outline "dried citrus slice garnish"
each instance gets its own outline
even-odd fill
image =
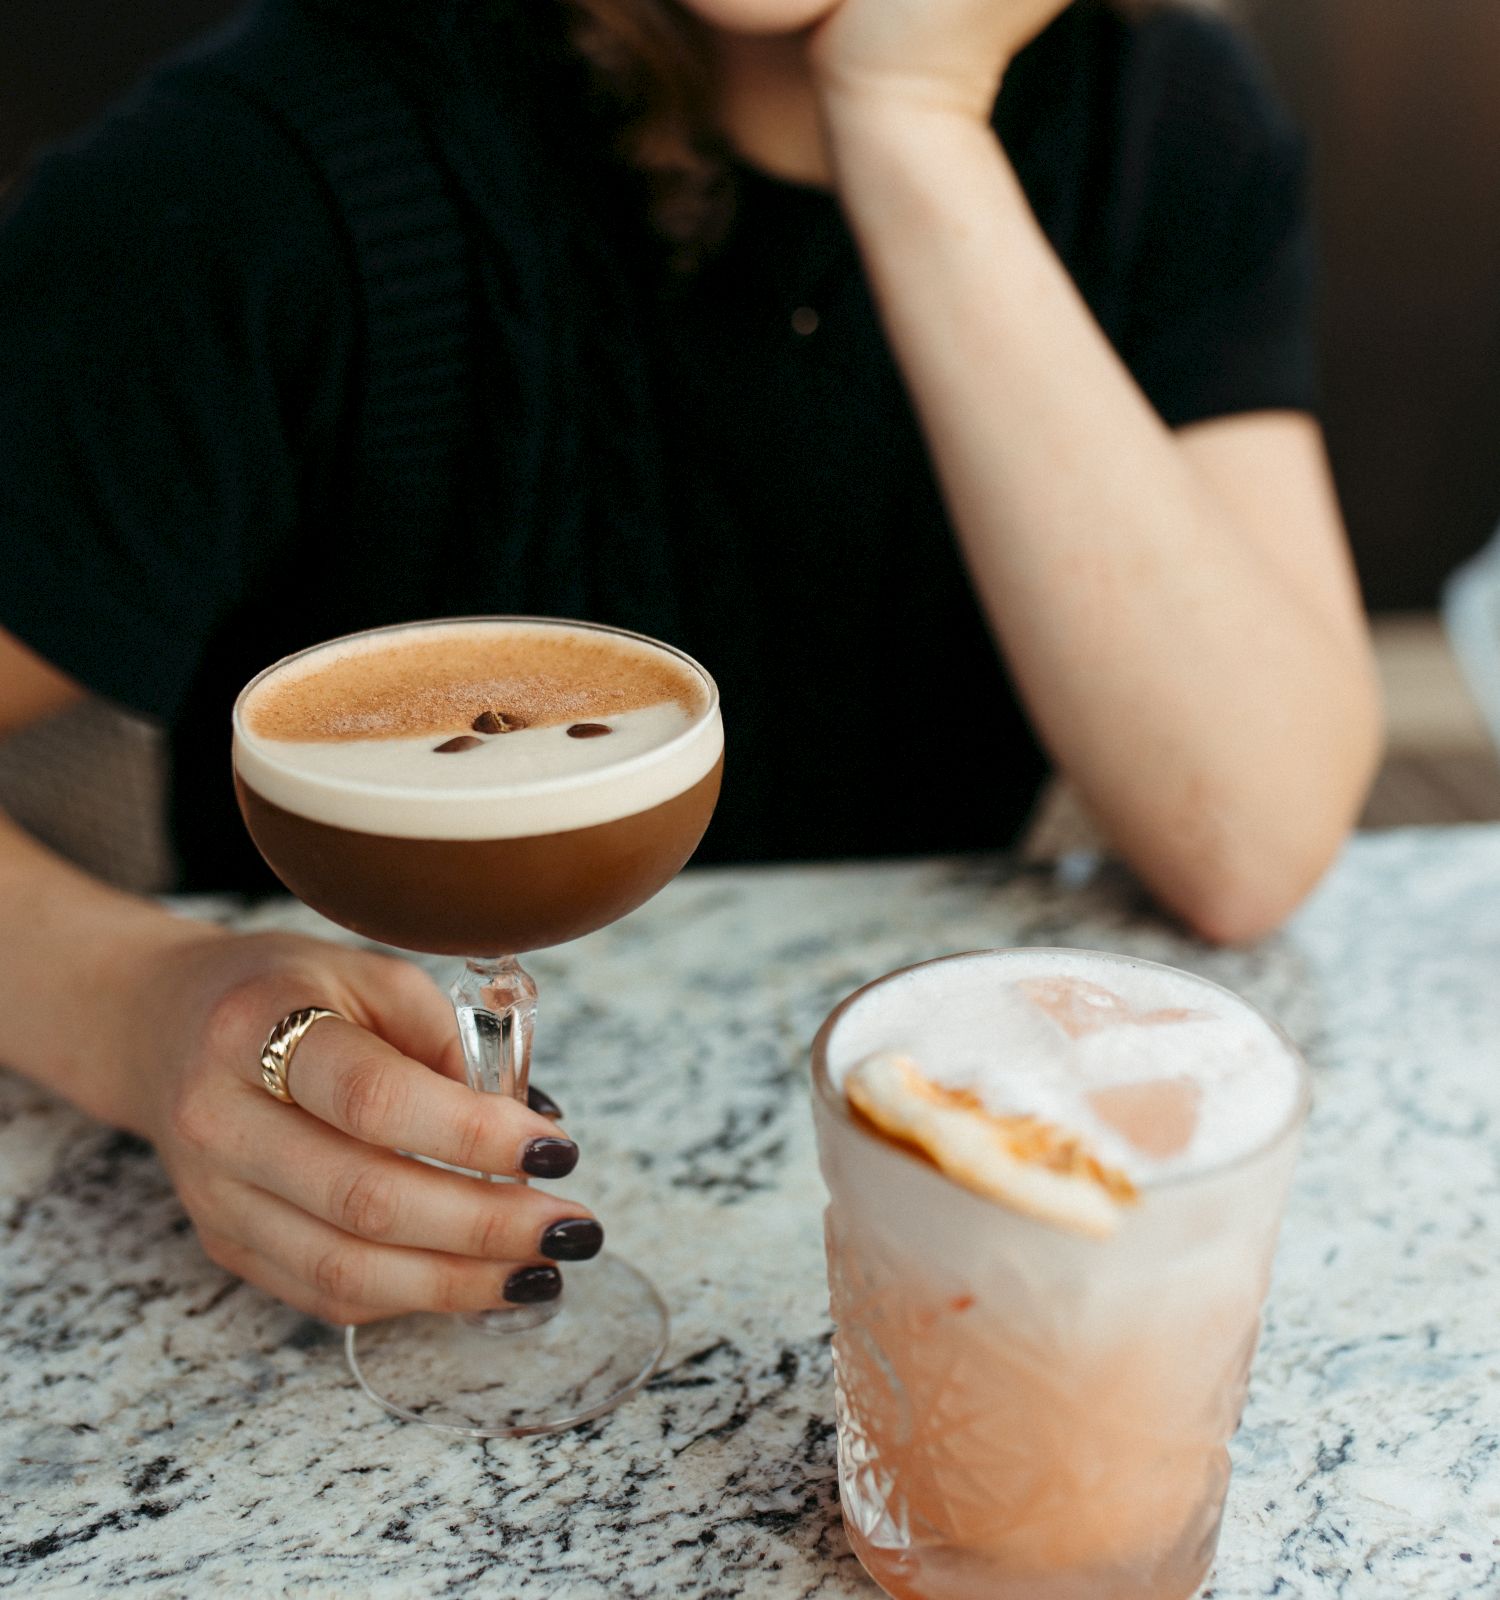
[[[883,1133],[917,1147],[954,1181],[1036,1219],[1094,1238],[1108,1238],[1118,1227],[1123,1208],[1137,1200],[1137,1191],[1124,1174],[1101,1163],[1078,1137],[1031,1115],[996,1115],[971,1095],[932,1084],[909,1057],[881,1052],[864,1059],[850,1070],[844,1087],[851,1104]]]

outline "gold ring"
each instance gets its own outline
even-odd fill
[[[261,1073],[263,1086],[275,1098],[290,1105],[295,1103],[287,1081],[293,1055],[298,1044],[316,1021],[325,1018],[339,1019],[339,1013],[320,1007],[307,1007],[290,1012],[271,1030],[260,1056]]]

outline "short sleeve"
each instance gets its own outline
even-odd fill
[[[295,535],[304,483],[332,427],[347,315],[340,294],[334,225],[314,181],[276,128],[230,92],[148,92],[82,139],[43,158],[8,204],[0,234],[0,624],[91,690],[145,714],[170,720],[180,706],[215,629]]]
[[[1305,192],[1303,141],[1274,98],[1249,47],[1224,24],[1184,9],[1165,9],[1136,28],[1122,85],[1119,186],[1133,201],[1133,241],[1123,302],[1127,308],[1119,340],[1122,355],[1160,414],[1172,426],[1256,409],[1314,409],[1317,398],[1313,319],[1314,263]]]

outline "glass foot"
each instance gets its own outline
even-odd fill
[[[349,1366],[367,1395],[401,1418],[470,1437],[513,1437],[561,1431],[608,1412],[645,1385],[665,1353],[669,1328],[667,1308],[649,1281],[627,1262],[608,1254],[568,1269],[564,1294],[555,1315],[536,1327],[495,1331],[453,1316],[420,1313],[345,1331]]]

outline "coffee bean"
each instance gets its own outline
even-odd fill
[[[523,729],[527,726],[526,720],[511,713],[492,710],[485,710],[475,717],[471,725],[475,732],[483,734],[502,734]]]
[[[471,735],[461,735],[450,739],[434,747],[435,753],[456,753],[465,751],[481,746],[484,741]]]
[[[568,736],[581,739],[586,738],[593,738],[610,734],[613,730],[605,724],[589,722],[570,725],[566,731]]]

